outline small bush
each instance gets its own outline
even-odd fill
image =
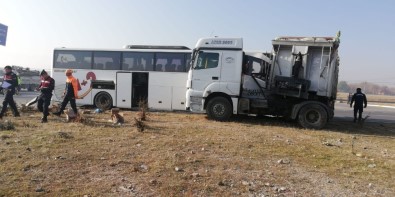
[[[13,124],[11,121],[5,121],[4,123],[0,123],[0,130],[14,130],[15,128],[14,122]]]
[[[145,124],[141,119],[135,117],[134,120],[134,125],[137,129],[139,132],[143,132],[145,128],[146,125]]]
[[[141,121],[145,121],[147,120],[147,116],[148,106],[147,100],[140,100],[138,104],[139,106],[138,119]]]
[[[37,126],[36,125],[31,123],[32,122],[25,121],[24,120],[21,124],[22,127],[27,128],[36,128]]]
[[[66,132],[60,131],[56,133],[56,136],[64,139],[70,139],[74,138],[70,132]]]

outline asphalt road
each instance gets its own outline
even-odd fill
[[[384,104],[369,104],[369,102],[367,108],[364,108],[363,117],[369,116],[369,118],[365,120],[367,121],[365,122],[372,122],[391,123],[395,123],[395,106],[387,106]],[[350,108],[350,105],[346,103],[336,103],[335,106],[335,120],[338,119],[353,121],[353,108]]]
[[[368,104],[367,108],[364,109],[363,117],[370,116],[365,122],[372,122],[391,123],[395,123],[395,106],[389,106],[385,107],[385,104],[377,105],[379,104]],[[335,120],[349,121],[353,121],[353,108],[350,108],[349,104],[345,103],[336,103],[335,108]],[[40,94],[37,92],[22,92],[18,95],[14,96],[15,101],[19,104],[26,103]],[[0,94],[0,103],[3,100],[4,96]]]
[[[20,92],[20,94],[18,95],[14,95],[14,99],[17,104],[19,105],[24,104],[26,103],[34,98],[39,95],[39,92]],[[0,102],[2,102],[4,98],[4,95],[0,95]]]

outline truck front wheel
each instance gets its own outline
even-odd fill
[[[208,102],[206,110],[209,118],[212,119],[219,121],[225,121],[229,119],[231,117],[232,113],[232,106],[230,102],[226,98],[222,97],[216,97],[214,98],[213,98]]]
[[[299,123],[302,127],[312,129],[321,129],[326,125],[328,117],[326,110],[321,106],[317,104],[309,104],[307,105],[306,105],[299,111],[298,120]]]

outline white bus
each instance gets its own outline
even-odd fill
[[[138,103],[142,100],[147,100],[150,109],[163,110],[185,110],[185,100],[186,84],[191,56],[191,51],[187,47],[177,46],[158,46],[129,45],[124,48],[126,49],[114,50],[80,49],[57,48],[54,50],[52,76],[56,82],[54,101],[61,101],[66,79],[65,71],[72,68],[74,77],[78,79],[81,86],[81,90],[79,90],[79,96],[83,99],[77,99],[77,105],[94,105],[99,108],[106,109],[110,109],[111,107],[130,108],[138,107]]]

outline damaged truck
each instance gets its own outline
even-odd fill
[[[243,51],[243,38],[203,38],[198,41],[192,53],[191,69],[188,74],[186,100],[186,109],[195,112],[206,112],[210,119],[222,121],[227,120],[233,115],[268,115],[281,116],[287,119],[296,120],[303,128],[322,129],[334,115],[334,107],[336,98],[339,67],[339,60],[338,50],[340,42],[340,32],[334,37],[279,37],[272,40],[273,50],[269,53]]]

